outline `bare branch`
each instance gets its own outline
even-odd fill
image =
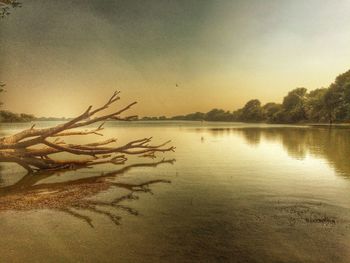
[[[171,146],[165,147],[170,141],[156,145],[149,145],[153,137],[134,140],[120,146],[110,146],[118,140],[113,138],[98,142],[93,142],[86,144],[70,144],[66,143],[60,139],[61,137],[93,135],[103,136],[101,132],[104,128],[105,121],[111,120],[128,121],[135,119],[136,115],[124,117],[120,115],[137,103],[135,102],[131,103],[121,109],[108,114],[103,114],[100,116],[96,116],[97,113],[101,113],[121,98],[117,90],[103,105],[95,109],[91,105],[81,114],[65,123],[48,128],[36,129],[34,124],[30,128],[10,136],[0,138],[0,162],[13,162],[18,164],[31,173],[37,170],[45,170],[76,169],[83,166],[89,167],[93,165],[108,163],[117,164],[124,164],[127,160],[126,155],[138,155],[141,157],[155,158],[157,152],[165,153],[163,152],[174,151],[175,147]],[[78,156],[83,155],[93,157],[86,159],[80,159],[56,160],[53,156],[58,153],[64,152]],[[74,129],[91,125],[97,123],[101,123],[95,128],[80,131]]]

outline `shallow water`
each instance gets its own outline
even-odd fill
[[[23,169],[5,163],[0,171],[0,205],[3,198],[3,207],[0,211],[0,262],[350,262],[350,129],[294,126],[221,123],[179,122],[136,122],[132,123],[107,123],[104,137],[118,137],[118,143],[150,136],[158,143],[170,139],[176,147],[176,153],[166,153],[158,158],[177,159],[174,163],[161,163],[156,166],[146,166],[153,160],[137,158],[130,159],[131,169],[114,171],[122,168],[108,165],[66,173],[46,175],[40,178],[27,178],[19,182],[24,175]],[[76,207],[64,196],[57,196],[58,200],[67,202],[66,207],[48,205],[22,190],[26,187],[39,187],[41,196],[54,196],[61,188],[86,194]],[[106,203],[128,195],[131,190],[121,186],[151,182],[149,186],[134,192],[132,198],[125,198],[114,206],[91,206],[96,200]],[[26,127],[30,124],[2,124],[0,133],[9,134]],[[20,209],[12,209],[8,202],[14,202],[17,206],[29,196],[30,202]],[[9,193],[21,193],[21,200],[8,199]],[[101,138],[85,137],[80,142]],[[73,183],[83,178],[83,183]],[[44,126],[54,123],[39,123]],[[109,177],[100,178],[108,173]]]

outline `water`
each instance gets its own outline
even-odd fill
[[[156,143],[171,139],[177,152],[161,154],[157,160],[164,158],[170,161],[151,166],[145,164],[154,162],[149,159],[133,158],[128,162],[134,166],[129,169],[116,171],[122,167],[107,165],[65,173],[45,175],[41,177],[28,177],[18,182],[24,174],[21,168],[7,164],[2,165],[1,175],[0,214],[0,262],[350,262],[350,142],[349,129],[274,125],[252,125],[226,123],[174,122],[138,122],[134,123],[108,123],[105,132],[105,137],[118,137],[118,144],[134,139],[153,136]],[[30,124],[3,124],[0,129],[3,134],[12,133]],[[130,197],[130,186],[149,182],[150,186],[143,188],[133,188],[134,194]],[[102,138],[89,136],[78,140],[82,142]],[[38,125],[45,126],[54,123],[42,123]],[[114,202],[114,206],[104,205]],[[56,205],[53,200],[60,200]]]

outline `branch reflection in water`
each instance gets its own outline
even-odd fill
[[[93,227],[92,218],[83,213],[88,211],[106,216],[116,225],[120,224],[121,216],[117,214],[117,211],[123,211],[133,215],[138,215],[138,211],[124,204],[128,200],[138,200],[137,193],[152,193],[150,186],[157,183],[170,183],[170,181],[161,179],[149,180],[145,180],[139,183],[130,183],[118,182],[117,179],[124,174],[135,168],[139,168],[156,167],[163,164],[173,164],[175,159],[164,160],[164,159],[156,162],[131,164],[116,170],[101,173],[95,176],[84,178],[80,178],[62,182],[42,182],[58,174],[55,172],[43,172],[32,175],[28,174],[14,184],[0,188],[0,212],[9,211],[25,211],[43,209],[51,209],[61,211],[82,220]],[[112,188],[126,191],[119,191],[118,195],[107,201],[95,198],[97,194],[107,191]]]

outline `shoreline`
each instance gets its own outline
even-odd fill
[[[350,128],[350,123],[335,123],[331,124],[327,123],[279,123],[257,122],[246,122],[224,121],[215,121],[193,120],[144,120],[140,119],[140,120],[129,121],[135,123],[145,122],[143,123],[161,123],[172,122],[174,123],[179,122],[188,123],[192,122],[201,123],[208,123],[212,124],[217,123],[231,124],[264,125],[279,125],[298,126],[321,127],[329,127],[329,128],[333,127]],[[0,122],[0,125],[5,124],[31,124],[47,122],[64,122],[68,120],[69,119],[65,120],[35,120],[31,121],[13,122]],[[106,122],[120,122],[122,121],[110,120]]]

